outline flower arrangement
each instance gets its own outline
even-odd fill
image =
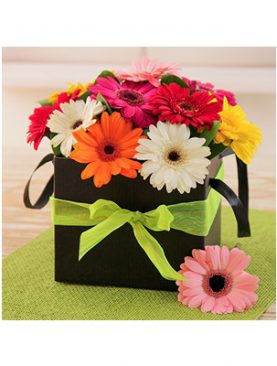
[[[178,69],[175,65],[161,64],[144,58],[129,69],[117,72],[104,71],[92,82],[85,85],[70,85],[68,90],[52,94],[48,99],[40,102],[41,106],[35,109],[30,118],[30,124],[27,136],[27,142],[38,148],[43,137],[48,137],[55,155],[66,157],[87,165],[81,175],[82,179],[93,178],[94,185],[99,188],[110,182],[112,176],[120,174],[128,178],[136,178],[138,172],[145,179],[150,178],[150,184],[159,190],[165,187],[168,193],[177,190],[181,193],[189,193],[191,189],[204,182],[211,159],[227,148],[232,149],[239,159],[248,165],[261,139],[261,132],[256,126],[247,120],[246,115],[236,101],[234,94],[228,91],[216,89],[212,84],[191,80],[178,74]]]
[[[176,65],[155,62],[144,58],[129,69],[116,72],[105,70],[91,83],[71,85],[68,90],[54,93],[47,99],[40,102],[41,106],[34,109],[26,139],[37,150],[43,138],[48,137],[54,154],[65,159],[56,159],[55,163],[71,163],[67,158],[85,165],[81,173],[81,180],[92,179],[95,187],[100,188],[108,184],[116,174],[132,180],[139,175],[159,191],[187,193],[204,182],[212,159],[227,149],[231,149],[238,158],[238,166],[243,165],[250,162],[261,140],[261,130],[246,119],[246,114],[238,104],[232,92],[215,88],[211,83],[204,83],[181,76]],[[135,239],[164,279],[175,281],[178,287],[178,300],[183,305],[216,314],[242,312],[252,307],[257,301],[258,278],[244,271],[252,259],[237,247],[229,249],[225,246],[205,246],[202,240],[202,249],[192,241],[187,255],[182,252],[185,260],[178,273],[169,263],[161,245],[148,229],[154,232],[173,230],[203,238],[208,236],[218,211],[221,190],[210,184],[212,188],[203,200],[162,204],[146,212],[137,211],[137,204],[130,209],[102,196],[103,189],[96,201],[77,202],[73,193],[74,201],[62,199],[57,195],[50,197],[53,223],[64,230],[56,237],[56,257],[63,254],[61,243],[68,234],[67,226],[81,225],[79,239],[79,261],[105,238],[128,223],[132,228]],[[250,232],[247,211],[239,197],[232,192],[231,198],[238,221],[241,226],[238,236],[249,236]],[[74,252],[66,262],[67,269],[76,265],[76,242],[71,248]],[[213,161],[220,166],[214,181],[223,180],[223,171],[220,161]],[[62,269],[57,265],[58,277],[68,280]],[[54,179],[66,180],[57,168]],[[110,285],[109,271],[103,271],[106,276]],[[92,186],[88,186],[94,191],[94,200],[98,191]],[[178,267],[180,263],[177,251],[172,258],[178,257]],[[138,284],[135,276],[130,283]],[[124,242],[124,233],[118,243]],[[150,288],[157,287],[155,280]],[[42,164],[50,160],[46,156]],[[73,279],[81,280],[73,273]],[[172,240],[179,241],[181,237]],[[123,254],[126,248],[123,244]],[[86,272],[86,263],[83,268]]]

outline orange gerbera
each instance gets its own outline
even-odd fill
[[[101,121],[97,122],[89,127],[87,131],[80,129],[73,132],[73,135],[77,142],[74,146],[74,150],[69,157],[80,163],[89,163],[81,174],[81,179],[87,179],[93,176],[95,186],[100,187],[110,182],[112,175],[116,175],[120,174],[129,178],[136,178],[137,174],[137,169],[141,169],[141,165],[138,161],[132,160],[136,153],[136,148],[138,145],[138,141],[141,137],[143,129],[139,128],[132,129],[132,123],[124,120],[119,112],[113,112],[110,116],[107,112],[103,112],[101,117]]]

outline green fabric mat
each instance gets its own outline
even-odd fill
[[[235,221],[230,208],[223,208],[223,233],[222,243],[226,244],[231,247],[237,244],[253,258],[248,271],[260,277],[260,286],[258,291],[259,299],[256,305],[251,309],[242,314],[236,313],[225,315],[215,315],[203,313],[197,309],[190,309],[179,304],[177,300],[177,293],[160,291],[130,289],[110,287],[100,287],[64,284],[53,282],[53,248],[52,229],[47,230],[35,239],[3,260],[2,313],[3,319],[25,320],[54,319],[86,319],[138,319],[147,320],[158,319],[182,320],[247,319],[257,319],[275,299],[275,283],[276,279],[275,254],[275,213],[263,211],[251,210],[250,215],[252,238],[237,238]]]

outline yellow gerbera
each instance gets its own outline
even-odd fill
[[[78,83],[77,85],[70,83],[69,84],[69,89],[65,91],[69,97],[71,95],[78,91],[78,97],[82,96],[84,94],[88,91],[88,87],[93,83],[84,84]],[[54,92],[53,95],[52,93],[48,99],[49,102],[53,104],[56,103],[57,100],[59,95],[64,91],[60,91],[58,92]]]
[[[220,117],[220,123],[218,131],[213,141],[217,144],[221,143],[225,145],[225,146],[229,146],[242,161],[247,164],[249,163],[257,149],[256,145],[260,143],[261,139],[261,131],[258,127],[251,123],[246,119],[246,114],[243,110],[239,105],[233,106],[229,104],[226,97],[224,97],[223,104],[223,110],[219,113]]]

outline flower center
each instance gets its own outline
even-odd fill
[[[119,151],[118,147],[114,144],[109,142],[105,142],[99,146],[98,151],[100,158],[103,161],[112,161],[119,157]]]
[[[144,104],[144,98],[142,94],[141,93],[131,89],[122,89],[117,92],[117,96],[122,100],[126,101],[129,105],[136,106]]]
[[[233,283],[231,276],[227,273],[215,272],[211,272],[205,276],[202,284],[203,288],[207,294],[213,297],[219,297],[227,295],[230,291],[232,287],[232,283]]]
[[[164,159],[171,167],[175,166],[178,166],[184,163],[186,156],[184,149],[183,149],[180,147],[171,147],[165,151],[163,157],[164,155]]]
[[[176,102],[176,103],[179,107],[181,109],[186,111],[190,111],[190,112],[194,110],[194,105],[190,102],[186,100],[182,99]]]
[[[76,121],[72,127],[73,130],[77,129],[81,124],[82,126],[83,121],[79,120],[77,121]]]
[[[178,161],[180,158],[180,157],[179,153],[175,151],[171,151],[170,153],[169,151],[168,158],[168,159],[174,162]]]
[[[171,102],[174,104],[172,106],[174,110],[178,113],[186,115],[191,115],[199,112],[199,108],[196,104],[191,102],[189,99],[185,98]]]
[[[209,285],[213,292],[220,292],[223,288],[224,290],[225,282],[225,278],[223,276],[219,275],[215,275],[211,277],[210,277],[209,281]]]
[[[109,155],[114,153],[114,149],[115,150],[113,146],[111,145],[106,145],[104,148],[104,152]]]

